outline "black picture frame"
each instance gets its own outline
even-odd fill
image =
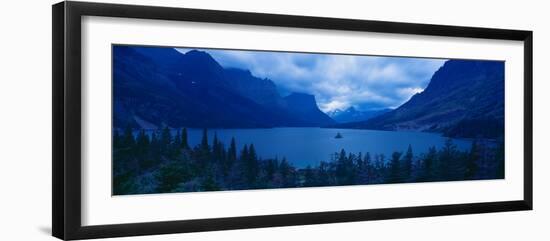
[[[52,234],[56,237],[65,240],[174,233],[300,225],[421,217],[510,211],[531,210],[533,206],[532,177],[532,69],[533,33],[529,31],[437,25],[315,17],[191,9],[80,2],[59,2],[52,6],[53,28],[52,53],[53,71],[53,127],[53,157]],[[135,223],[92,226],[81,226],[81,140],[82,136],[81,127],[81,20],[82,16],[94,16],[220,23],[336,30],[364,31],[369,32],[460,37],[524,41],[524,147],[524,192],[523,199],[509,201],[409,207],[288,214],[155,222],[141,222],[137,219]]]

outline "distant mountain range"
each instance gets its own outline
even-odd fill
[[[453,60],[448,60],[432,77],[429,84],[423,92],[416,94],[408,101],[396,109],[368,120],[334,125],[331,127],[388,130],[409,130],[418,131],[441,132],[448,136],[457,137],[471,137],[494,138],[503,137],[504,133],[504,62],[497,61]]]
[[[363,111],[359,111],[352,106],[344,110],[338,109],[331,111],[327,113],[332,119],[340,123],[354,122],[365,121],[390,111],[392,110],[387,108],[385,109],[375,110]]]
[[[293,93],[285,97],[280,96],[274,83],[270,80],[255,77],[247,70],[224,68],[206,52],[193,50],[183,54],[172,48],[139,47],[131,46],[113,46],[113,107],[114,111],[113,120],[114,126],[120,128],[130,125],[134,127],[153,128],[165,125],[172,127],[223,128],[261,128],[283,126],[324,126],[337,123],[318,109],[314,96],[301,93]]]
[[[336,110],[326,114],[319,110],[314,96],[306,93],[292,93],[287,96],[280,95],[274,82],[269,79],[256,77],[247,70],[223,67],[207,53],[202,51],[192,50],[184,54],[171,48],[138,47],[132,46],[113,46],[113,123],[115,127],[121,128],[129,125],[134,127],[153,128],[166,125],[171,127],[222,128],[316,127],[349,128],[387,130],[402,130],[440,132],[452,137],[475,137],[496,138],[504,135],[504,63],[499,61],[449,60],[433,74],[429,84],[423,92],[414,95],[404,104],[393,110],[360,111],[352,107],[345,110]]]

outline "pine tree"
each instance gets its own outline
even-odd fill
[[[344,163],[346,160],[346,153],[344,149],[341,149],[341,150],[338,156],[338,161],[342,163]]]
[[[366,152],[365,156],[364,157],[364,161],[365,165],[370,165],[372,161],[371,158],[370,152]]]
[[[365,164],[362,153],[361,152],[357,155],[356,160],[355,170],[356,172],[356,177],[355,184],[364,183],[366,183],[367,176],[366,172],[367,172]]]
[[[181,134],[181,139],[180,143],[181,147],[182,148],[186,150],[189,150],[190,148],[188,142],[188,136],[187,129],[185,128],[183,128]]]
[[[435,163],[437,159],[437,151],[435,147],[430,147],[428,151],[424,156],[422,162],[421,172],[420,176],[419,181],[430,181],[434,180],[435,176],[434,169]]]
[[[318,170],[317,178],[318,186],[325,186],[332,185],[331,181],[330,166],[329,164],[323,161],[321,161],[319,165]]]
[[[176,132],[176,133],[173,139],[173,145],[175,149],[177,149],[181,148],[181,133],[179,129]]]
[[[171,141],[172,137],[170,133],[170,128],[169,130],[168,126],[166,126],[162,129],[161,136],[161,141],[162,145],[167,146],[171,144]]]
[[[477,161],[478,161],[480,157],[479,148],[477,141],[478,140],[474,140],[471,146],[470,151],[466,160],[464,179],[470,179],[474,178],[478,170]]]
[[[136,145],[135,152],[139,159],[143,159],[147,158],[146,155],[149,148],[149,143],[150,143],[148,135],[146,135],[144,129],[140,130],[136,140]]]
[[[304,179],[303,186],[306,187],[311,187],[318,186],[318,184],[316,178],[314,169],[310,166],[308,165],[303,172],[304,174]]]
[[[160,163],[162,154],[161,153],[162,146],[157,134],[153,131],[148,138],[149,140],[149,144],[147,145],[146,158],[140,160],[140,165],[143,170],[145,170],[154,166],[159,163]]]
[[[218,146],[218,141],[217,132],[214,132],[214,135],[212,143],[213,149],[216,149],[217,144]]]
[[[441,180],[453,180],[458,169],[457,161],[457,154],[456,145],[453,144],[452,139],[448,138],[445,142],[443,147],[440,151],[438,161],[438,178]]]
[[[133,148],[135,144],[135,138],[134,140],[133,130],[129,124],[125,129],[124,132],[122,139],[122,146],[125,148]]]
[[[361,152],[359,152],[355,158],[357,159],[355,161],[358,168],[360,167],[358,166],[364,167],[364,163],[363,156]]]
[[[366,177],[365,182],[368,184],[373,182],[374,178],[374,170],[371,158],[370,152],[367,152],[365,155],[363,163],[364,163],[365,173]]]
[[[497,147],[495,155],[496,163],[496,178],[500,178],[501,179],[505,178],[505,154],[504,147],[505,149],[504,141],[500,141],[500,142]]]
[[[255,148],[253,144],[250,144],[249,149],[249,160],[257,160],[258,156],[257,158],[257,154]]]
[[[338,185],[344,185],[349,184],[348,181],[348,176],[347,163],[348,157],[346,152],[344,149],[340,149],[342,150],[334,156],[337,156],[336,165],[336,176]]]
[[[412,169],[413,153],[411,145],[409,143],[407,151],[404,157],[403,158],[403,175],[404,181],[410,180],[412,173]]]
[[[203,132],[200,146],[199,148],[204,152],[210,152],[210,147],[208,141],[208,135],[206,127],[205,129],[204,127]]]
[[[171,137],[171,142],[169,145],[168,151],[169,151],[168,155],[170,159],[174,160],[178,158],[181,153],[181,134],[179,129],[178,129],[173,137]]]
[[[227,151],[223,150],[223,171],[226,176],[228,175],[232,167],[235,163],[237,159],[237,152],[235,140],[232,136],[232,138],[230,144],[230,145]]]
[[[152,133],[151,134],[151,140],[150,145],[153,153],[154,152],[158,152],[157,148],[160,146],[160,142],[158,138],[156,133],[154,132]]]
[[[249,153],[247,144],[245,144],[242,150],[240,155],[240,159],[242,162],[246,162],[247,159],[248,161],[249,155],[248,153]]]
[[[265,169],[266,173],[266,178],[268,182],[272,181],[277,170],[279,164],[277,159],[271,159],[267,160]]]
[[[237,151],[235,139],[233,136],[230,143],[230,146],[228,152],[228,160],[232,165],[237,159]]]
[[[376,155],[375,156],[375,178],[374,182],[376,183],[380,183],[384,182],[389,179],[387,171],[385,155],[383,154],[378,154]]]
[[[185,166],[185,162],[176,162],[172,161],[162,166],[159,170],[155,175],[158,182],[157,191],[158,193],[162,193],[173,192],[179,185],[181,183],[189,179],[191,176],[189,172],[189,168]]]
[[[291,175],[292,170],[292,167],[288,162],[285,156],[283,158],[280,163],[279,168],[279,172],[281,176],[282,180],[282,187],[290,187],[295,185],[294,180],[293,181]]]
[[[234,167],[236,169],[238,177],[237,178],[238,181],[245,189],[250,188],[249,171],[248,165],[249,159],[249,150],[248,145],[245,144],[242,149],[240,153],[240,156],[238,161]]]
[[[257,179],[258,175],[259,168],[256,151],[254,145],[250,144],[248,151],[248,155],[246,159],[247,176],[249,183],[249,185],[254,185]]]
[[[171,149],[172,137],[170,133],[170,130],[167,125],[162,129],[161,134],[161,152],[163,155],[167,155],[171,153]]]
[[[201,184],[201,189],[204,191],[216,191],[220,190],[220,188],[219,186],[212,175],[209,175],[205,178],[204,178]]]
[[[195,147],[193,152],[195,156],[199,162],[199,169],[204,170],[205,170],[211,161],[211,151],[210,146],[208,142],[208,135],[206,127],[203,131],[202,137],[201,141],[199,145]]]
[[[222,143],[218,141],[217,132],[214,133],[212,148],[213,156],[216,162],[217,161],[221,161],[222,157]]]
[[[216,132],[215,131],[214,135],[212,147],[212,152],[214,160],[218,165],[222,165],[222,171],[226,172],[225,171],[226,165],[226,160],[225,149],[223,143],[219,140]]]
[[[126,172],[126,173],[119,175],[114,176],[113,179],[113,194],[116,195],[123,195],[134,194],[138,193],[138,191],[140,187],[136,182],[135,173],[131,172]]]
[[[115,129],[113,132],[113,139],[112,137],[113,144],[113,148],[116,149],[121,147],[122,141],[122,137],[121,137],[119,132],[118,129]]]
[[[354,154],[350,152],[345,162],[344,171],[345,175],[344,180],[344,184],[349,185],[355,184],[357,180],[357,168],[355,164],[357,161],[357,156]]]
[[[388,182],[391,183],[397,183],[402,182],[403,178],[403,175],[401,171],[400,159],[402,154],[401,152],[393,152],[392,154],[392,158],[390,162],[390,173]]]

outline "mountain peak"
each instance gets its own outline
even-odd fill
[[[314,95],[301,92],[292,92],[292,93],[287,96],[287,97],[292,98],[304,98],[311,99],[315,100],[315,96]]]
[[[320,126],[329,125],[335,123],[329,116],[321,111],[318,107],[314,95],[303,93],[298,92],[294,92],[287,96],[283,98],[286,103],[286,108],[292,113],[300,115],[304,121],[312,123],[316,126]]]
[[[298,92],[292,92],[292,93],[285,97],[283,98],[289,102],[298,105],[310,108],[313,108],[318,109],[317,104],[314,95]]]
[[[270,127],[279,126],[323,126],[335,123],[332,119],[320,111],[313,95],[302,93],[293,93],[284,98],[281,97],[274,82],[266,78],[257,78],[248,70],[222,67],[207,51],[191,50],[185,52],[172,48],[130,47],[125,48],[115,47],[114,91],[116,93],[115,107],[125,111],[119,111],[114,121],[116,126],[141,125],[146,122],[158,125],[165,123],[170,126],[237,128]],[[134,93],[140,93],[137,98]]]
[[[203,55],[208,55],[209,57],[209,54],[204,51],[194,49],[192,50],[191,50],[185,53],[185,55],[189,55],[190,56],[194,55],[198,56]]]
[[[241,77],[254,77],[250,71],[251,70],[245,69],[236,68],[232,67],[228,67],[230,68],[225,68],[225,70],[231,74],[240,76]]]
[[[226,68],[225,71],[226,80],[235,91],[259,104],[277,107],[281,105],[282,99],[278,92],[275,84],[271,80],[264,78],[260,78],[256,77],[248,70],[236,68]]]
[[[433,74],[427,87],[420,93],[416,94],[398,108],[387,113],[362,122],[351,123],[340,127],[389,130],[408,130],[442,132],[446,135],[457,137],[474,137],[495,138],[504,132],[500,130],[504,117],[504,62],[500,61],[472,60],[449,60]],[[499,130],[490,133],[486,130]]]
[[[211,55],[204,51],[196,50],[190,50],[183,55],[186,57],[192,59],[196,61],[202,61],[215,62],[217,63],[213,57]]]
[[[388,109],[372,110],[362,111],[358,110],[353,106],[351,106],[344,110],[337,109],[331,112],[329,112],[329,116],[333,118],[336,121],[341,123],[345,123],[361,121],[365,121],[367,120],[383,114],[389,111]]]
[[[335,109],[331,111],[326,112],[328,113],[326,114],[333,118],[338,115],[342,113],[343,111],[340,109]]]
[[[504,72],[504,65],[499,61],[473,60],[467,60],[453,59],[451,60],[447,60],[433,75],[429,84],[421,94],[425,92],[429,92],[434,90],[453,89],[460,88],[465,85],[470,87],[480,81],[484,81],[487,76],[496,76],[499,78],[504,78],[503,74]],[[461,80],[463,81],[456,81]]]

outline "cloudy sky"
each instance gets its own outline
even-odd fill
[[[262,78],[269,78],[278,86],[280,94],[284,96],[292,92],[301,92],[315,95],[319,107],[326,112],[338,109],[345,109],[352,106],[360,110],[368,110],[386,108],[395,108],[407,101],[412,95],[423,90],[428,85],[431,75],[446,61],[441,59],[364,56],[276,52],[230,50],[200,49],[207,52],[225,68],[238,68],[250,70],[254,76]],[[177,49],[184,54],[190,49]]]

